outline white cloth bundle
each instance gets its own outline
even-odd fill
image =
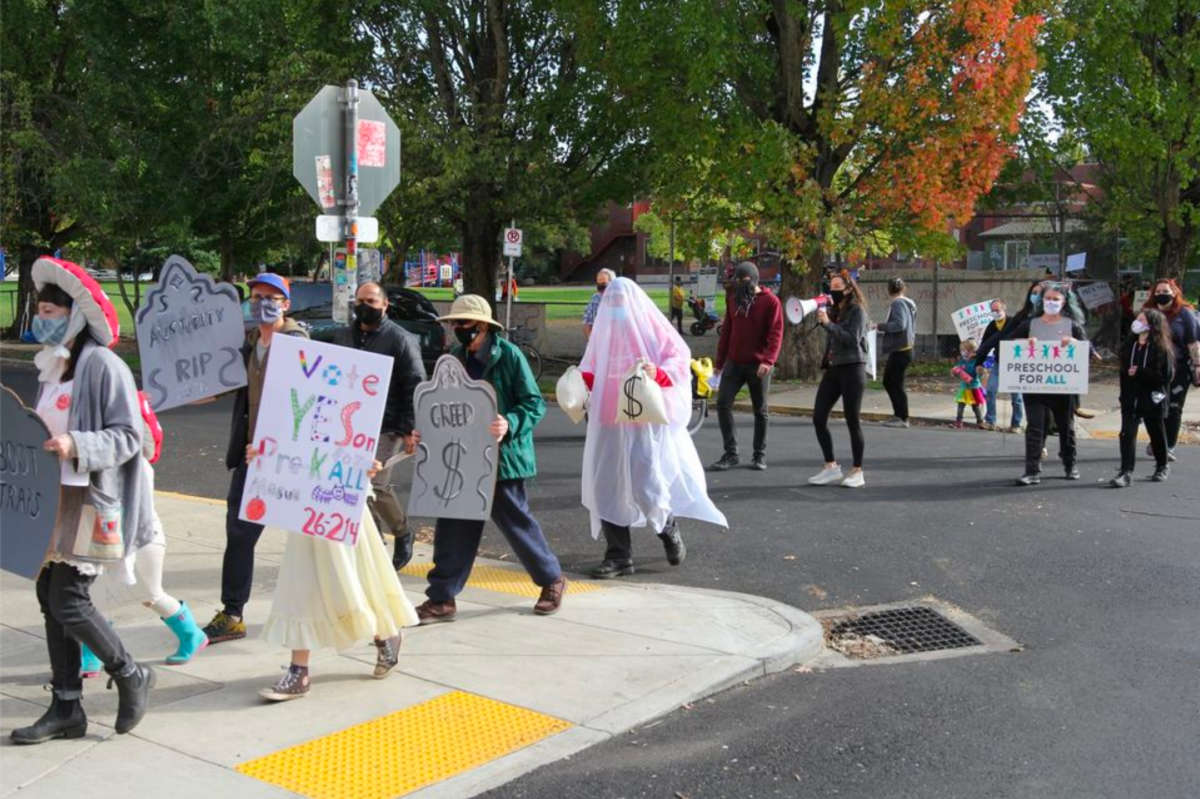
[[[560,407],[573,423],[577,424],[584,418],[587,408],[589,392],[581,371],[577,366],[571,365],[557,381],[556,388],[556,400]]]

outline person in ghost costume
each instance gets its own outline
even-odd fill
[[[690,350],[668,320],[636,283],[624,277],[611,282],[602,298],[580,368],[591,392],[582,468],[582,503],[589,511],[593,538],[603,533],[607,546],[603,562],[590,573],[596,579],[633,574],[631,527],[651,527],[662,541],[669,563],[677,566],[687,554],[675,517],[687,517],[727,527],[727,520],[708,497],[703,467],[686,427],[691,411]],[[626,411],[631,407],[625,384],[631,370],[641,360],[644,373],[662,388],[668,424],[635,423],[618,419],[624,403]]]

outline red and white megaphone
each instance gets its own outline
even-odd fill
[[[789,322],[793,324],[798,324],[806,317],[818,309],[832,304],[832,298],[827,294],[821,294],[809,299],[801,299],[791,296],[785,303],[785,312]]]

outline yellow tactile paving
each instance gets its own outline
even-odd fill
[[[570,722],[473,694],[453,691],[403,710],[236,766],[238,772],[314,799],[383,799],[400,796],[476,767],[571,727]]]
[[[472,571],[466,586],[521,596],[535,598],[539,597],[541,589],[533,583],[527,573],[520,569],[476,565]],[[607,586],[592,581],[568,580],[567,594],[576,594],[599,590]],[[407,564],[399,573],[424,578],[433,566],[427,562]]]

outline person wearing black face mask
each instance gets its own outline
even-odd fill
[[[1154,309],[1163,314],[1166,319],[1175,353],[1174,377],[1168,392],[1168,405],[1165,423],[1168,461],[1176,461],[1175,449],[1182,423],[1182,412],[1190,386],[1200,386],[1200,325],[1193,307],[1184,301],[1183,292],[1175,280],[1163,279],[1155,282],[1143,309]]]
[[[385,291],[378,283],[368,282],[359,286],[356,293],[353,325],[336,331],[333,343],[387,356],[394,360],[379,440],[375,459],[384,464],[401,447],[408,447],[414,423],[413,397],[416,386],[426,378],[417,336],[404,329],[387,317],[388,301]],[[372,480],[374,495],[368,502],[368,507],[381,534],[390,533],[395,537],[393,564],[397,571],[407,564],[412,556],[413,535],[407,524],[407,517],[391,486],[391,467],[380,470]]]

